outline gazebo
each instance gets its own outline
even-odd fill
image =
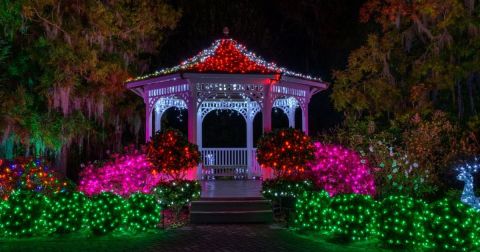
[[[230,38],[217,39],[210,47],[202,51],[195,56],[174,67],[159,70],[147,75],[128,80],[126,86],[131,90],[143,98],[146,106],[145,133],[147,142],[150,138],[152,133],[161,130],[161,119],[166,110],[172,107],[188,110],[188,140],[198,145],[201,153],[203,162],[194,173],[197,179],[206,179],[222,176],[230,176],[234,178],[253,178],[262,176],[262,172],[256,160],[256,150],[253,145],[253,119],[257,113],[262,112],[263,132],[271,131],[272,108],[278,108],[288,116],[289,127],[295,127],[295,110],[300,107],[302,114],[302,130],[308,134],[308,105],[312,95],[328,88],[327,83],[318,78],[290,71],[273,63],[267,62],[246,49],[243,45]],[[207,114],[216,110],[234,110],[241,114],[246,122],[246,148],[241,148],[202,148],[202,128],[203,120]]]

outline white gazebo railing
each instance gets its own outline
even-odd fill
[[[232,177],[235,179],[245,179],[251,177],[257,177],[261,175],[261,171],[257,161],[256,160],[256,149],[240,148],[201,148],[200,150],[202,158],[201,175],[201,179],[214,179],[217,177]]]

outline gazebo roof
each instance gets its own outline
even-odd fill
[[[323,82],[320,78],[302,74],[287,70],[286,68],[277,66],[276,63],[268,62],[255,54],[247,50],[245,46],[232,39],[218,39],[208,48],[202,51],[196,55],[184,61],[178,65],[170,68],[166,68],[158,70],[153,73],[127,80],[127,82],[132,82],[171,74],[178,73],[212,73],[235,74],[278,74],[286,76],[295,77],[311,81],[319,82]]]

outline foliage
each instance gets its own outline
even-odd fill
[[[371,140],[370,145],[366,151],[360,151],[370,162],[374,168],[375,182],[377,190],[377,196],[384,198],[390,195],[407,195],[412,197],[419,198],[432,194],[438,189],[438,183],[435,179],[435,172],[421,166],[402,149],[388,144],[381,140],[377,141]]]
[[[86,211],[86,207],[88,200],[86,196],[82,193],[76,192],[59,192],[54,194],[49,198],[50,204],[49,208],[46,211],[46,222],[48,223],[50,231],[48,232],[59,233],[68,233],[75,232],[82,229],[86,223],[85,224]]]
[[[425,245],[426,237],[424,227],[424,223],[427,221],[425,213],[427,206],[425,202],[404,196],[389,196],[380,203],[379,209],[378,220],[379,224],[378,228],[380,241],[385,246],[393,248],[403,248],[420,247]]]
[[[134,193],[129,197],[125,220],[128,226],[129,230],[138,232],[139,231],[145,231],[151,229],[155,229],[160,222],[161,218],[161,207],[157,202],[154,195],[138,193]]]
[[[73,190],[73,183],[59,174],[49,168],[49,166],[43,160],[35,160],[31,158],[18,158],[11,162],[0,160],[0,196],[4,199],[8,198],[9,194],[14,190],[20,189],[25,190],[34,191],[49,195],[56,192]]]
[[[354,241],[366,239],[376,235],[377,223],[377,214],[376,203],[370,195],[348,194],[339,194],[334,197],[331,202],[330,207],[331,220],[330,221],[330,231],[341,238]]]
[[[47,228],[47,224],[45,220],[46,214],[46,209],[48,209],[49,201],[45,195],[34,192],[18,190],[13,192],[3,206],[3,210],[0,214],[0,224],[5,232],[4,235],[9,237],[42,235]]]
[[[93,196],[89,202],[88,207],[87,219],[88,223],[87,224],[91,232],[96,235],[100,235],[108,233],[113,231],[117,229],[122,224],[122,220],[125,216],[125,200],[119,196],[112,193],[107,192],[103,192],[103,193]]]
[[[178,130],[172,129],[168,129],[160,132],[156,132],[147,145],[147,155],[148,159],[161,173],[165,174],[174,180],[179,180],[185,177],[187,170],[197,166],[200,161],[200,153],[197,145],[188,142],[187,138]]]
[[[298,176],[302,175],[307,167],[306,164],[314,158],[314,147],[310,138],[301,131],[299,130],[288,128],[290,129],[280,129],[264,134],[258,143],[257,150],[257,159],[260,165],[265,168],[272,168],[276,174],[276,175],[281,177]]]
[[[327,231],[330,229],[331,221],[330,222],[331,213],[329,208],[331,203],[331,199],[329,195],[326,191],[310,191],[306,190],[297,198],[295,206],[295,214],[294,226],[298,229],[302,231]]]
[[[471,251],[480,246],[478,229],[480,224],[478,219],[480,215],[478,211],[460,202],[447,199],[442,199],[430,205],[426,225],[426,231],[431,247],[438,250]]]
[[[282,198],[294,198],[292,199],[299,198],[305,192],[313,191],[315,188],[313,183],[309,180],[303,180],[299,181],[289,180],[280,178],[271,179],[262,181],[262,195],[267,199],[272,200],[278,200]]]
[[[193,200],[200,198],[201,188],[199,181],[180,180],[176,180],[178,181],[163,182],[154,188],[154,193],[158,200],[160,205],[164,208],[177,208],[185,206]]]
[[[153,187],[157,185],[162,178],[161,174],[157,171],[147,159],[145,154],[137,151],[133,151],[123,154],[112,154],[110,160],[102,164],[88,164],[80,174],[80,181],[78,189],[89,196],[103,192],[111,192],[123,196],[128,196],[133,193],[138,192],[147,193],[151,193]]]
[[[316,149],[315,156],[315,160],[310,165],[317,186],[327,191],[332,196],[333,196],[339,193],[350,193],[375,195],[375,189],[374,178],[366,159],[362,158],[358,153],[344,147],[335,145],[324,145],[317,141],[315,144]]]
[[[140,135],[142,113],[134,109],[143,102],[139,99],[131,99],[135,95],[124,89],[124,81],[131,75],[143,72],[148,69],[152,55],[161,45],[167,31],[173,29],[179,19],[180,13],[165,2],[115,0],[106,2],[93,0],[81,1],[42,0],[38,1],[3,1],[0,13],[1,30],[0,41],[7,41],[8,52],[0,65],[2,85],[0,96],[3,102],[0,108],[1,121],[0,130],[3,137],[0,153],[10,158],[22,152],[37,156],[41,155],[56,156],[64,161],[70,149],[79,149],[81,155],[99,157],[108,147],[118,151],[125,135]]]

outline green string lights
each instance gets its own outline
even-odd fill
[[[471,251],[480,245],[478,232],[472,232],[472,230],[478,230],[480,222],[480,215],[478,211],[460,202],[444,199],[431,204],[427,215],[428,220],[425,224],[428,239],[430,243],[429,246],[437,250]]]
[[[300,230],[305,231],[325,231],[329,229],[329,216],[330,212],[329,209],[331,201],[330,197],[326,191],[315,192],[311,192],[305,191],[299,198],[298,196],[295,206],[296,212],[296,216],[294,222],[294,226]]]
[[[330,231],[335,235],[343,239],[353,241],[366,239],[376,234],[377,225],[376,222],[377,217],[376,206],[376,202],[369,195],[349,194],[344,194],[333,197],[329,212],[331,216],[330,221]]]
[[[125,200],[116,194],[104,192],[93,197],[87,206],[88,210],[87,215],[88,225],[90,229],[93,233],[98,235],[105,234],[114,230],[118,228],[123,221],[124,213],[126,211],[125,206]]]
[[[190,203],[191,201],[200,197],[201,187],[199,181],[179,180],[176,181],[161,183],[156,187],[154,189],[154,193],[157,198],[160,205],[165,208],[175,208],[182,207]]]
[[[52,195],[46,217],[49,224],[50,232],[57,233],[69,233],[77,231],[83,228],[86,211],[87,197],[83,193],[75,192],[70,192],[64,193],[60,192]]]
[[[427,204],[423,201],[404,196],[389,196],[381,202],[378,220],[380,224],[379,227],[379,237],[384,246],[390,247],[403,248],[419,247],[427,244],[426,241],[424,226],[426,219],[425,212],[427,208]]]
[[[4,230],[4,236],[13,237],[21,237],[39,235],[43,234],[47,228],[46,216],[46,212],[45,210],[49,203],[48,198],[41,194],[28,191],[14,191],[6,202],[4,202],[2,211],[0,217],[0,229]]]
[[[142,231],[142,232],[151,229],[155,229],[157,225],[161,220],[161,207],[157,202],[154,195],[138,193],[134,193],[129,197],[128,202],[126,213],[125,223],[129,231],[135,232]]]

